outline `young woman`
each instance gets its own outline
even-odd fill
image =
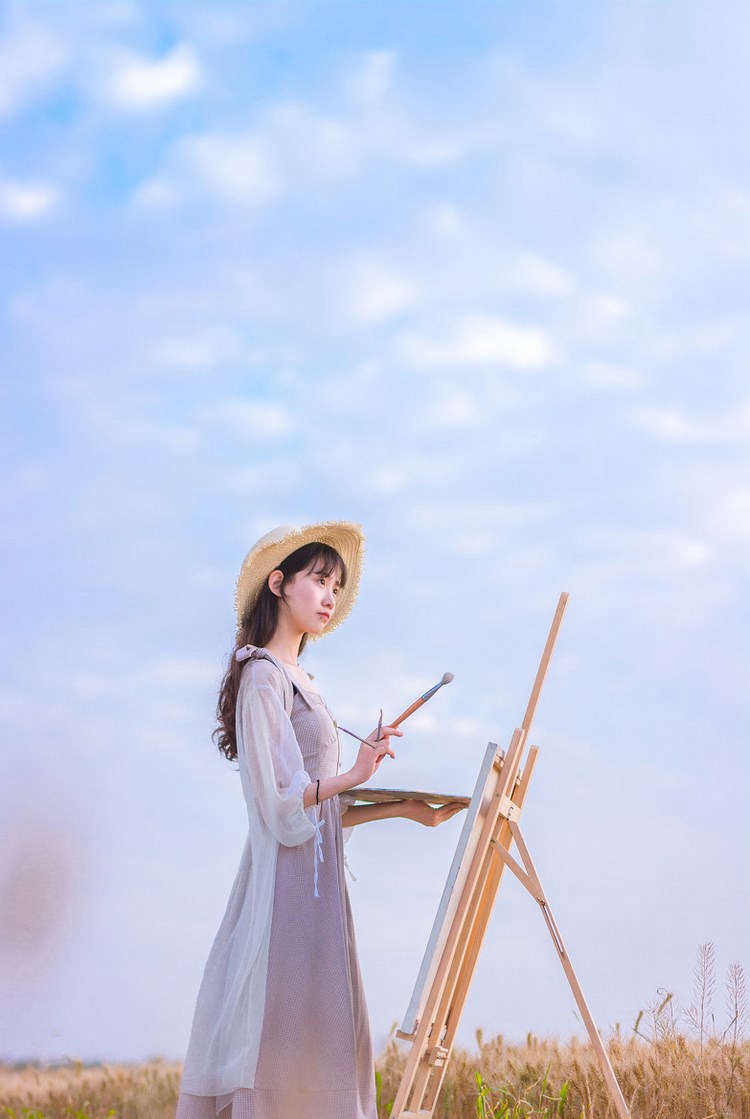
[[[390,740],[403,732],[388,725],[361,744],[353,768],[341,774],[337,726],[321,694],[297,661],[308,639],[320,638],[341,623],[353,606],[360,577],[364,541],[359,525],[331,521],[299,529],[279,528],[264,536],[245,557],[237,583],[237,644],[221,687],[218,706],[217,746],[230,759],[237,759],[248,816],[248,837],[226,911],[209,956],[198,996],[175,1119],[376,1119],[373,1056],[344,871],[342,827],[399,815],[433,826],[454,815],[460,805],[434,809],[420,801],[348,806],[338,796],[370,779],[386,756],[395,757]]]

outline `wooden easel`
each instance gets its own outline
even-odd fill
[[[538,903],[586,1027],[619,1119],[632,1119],[558,929],[520,828],[520,819],[539,748],[532,746],[521,769],[522,759],[569,595],[561,594],[521,726],[514,731],[506,753],[490,743],[471,804],[475,811],[454,861],[411,1004],[398,1035],[412,1044],[391,1113],[392,1119],[432,1119],[471,980],[504,869],[508,867]],[[521,864],[509,852],[515,840]]]

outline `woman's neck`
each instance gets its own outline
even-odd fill
[[[298,660],[301,635],[295,632],[289,631],[280,623],[273,636],[266,644],[265,648],[279,660],[288,665],[296,665]]]

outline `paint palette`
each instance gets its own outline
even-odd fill
[[[377,789],[364,786],[351,789],[341,795],[360,803],[390,803],[405,800],[417,800],[424,801],[434,806],[439,806],[451,803],[459,803],[465,806],[469,805],[471,798],[463,795],[451,795],[421,791],[383,788]]]

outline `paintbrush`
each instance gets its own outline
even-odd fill
[[[426,692],[413,703],[403,712],[389,725],[397,727],[425,703],[443,686],[451,682],[454,678],[452,673],[446,672],[438,683]],[[349,730],[338,724],[339,729],[361,742],[367,741]],[[382,728],[382,710],[381,708],[376,738],[379,741]],[[367,745],[373,745],[369,741]]]

